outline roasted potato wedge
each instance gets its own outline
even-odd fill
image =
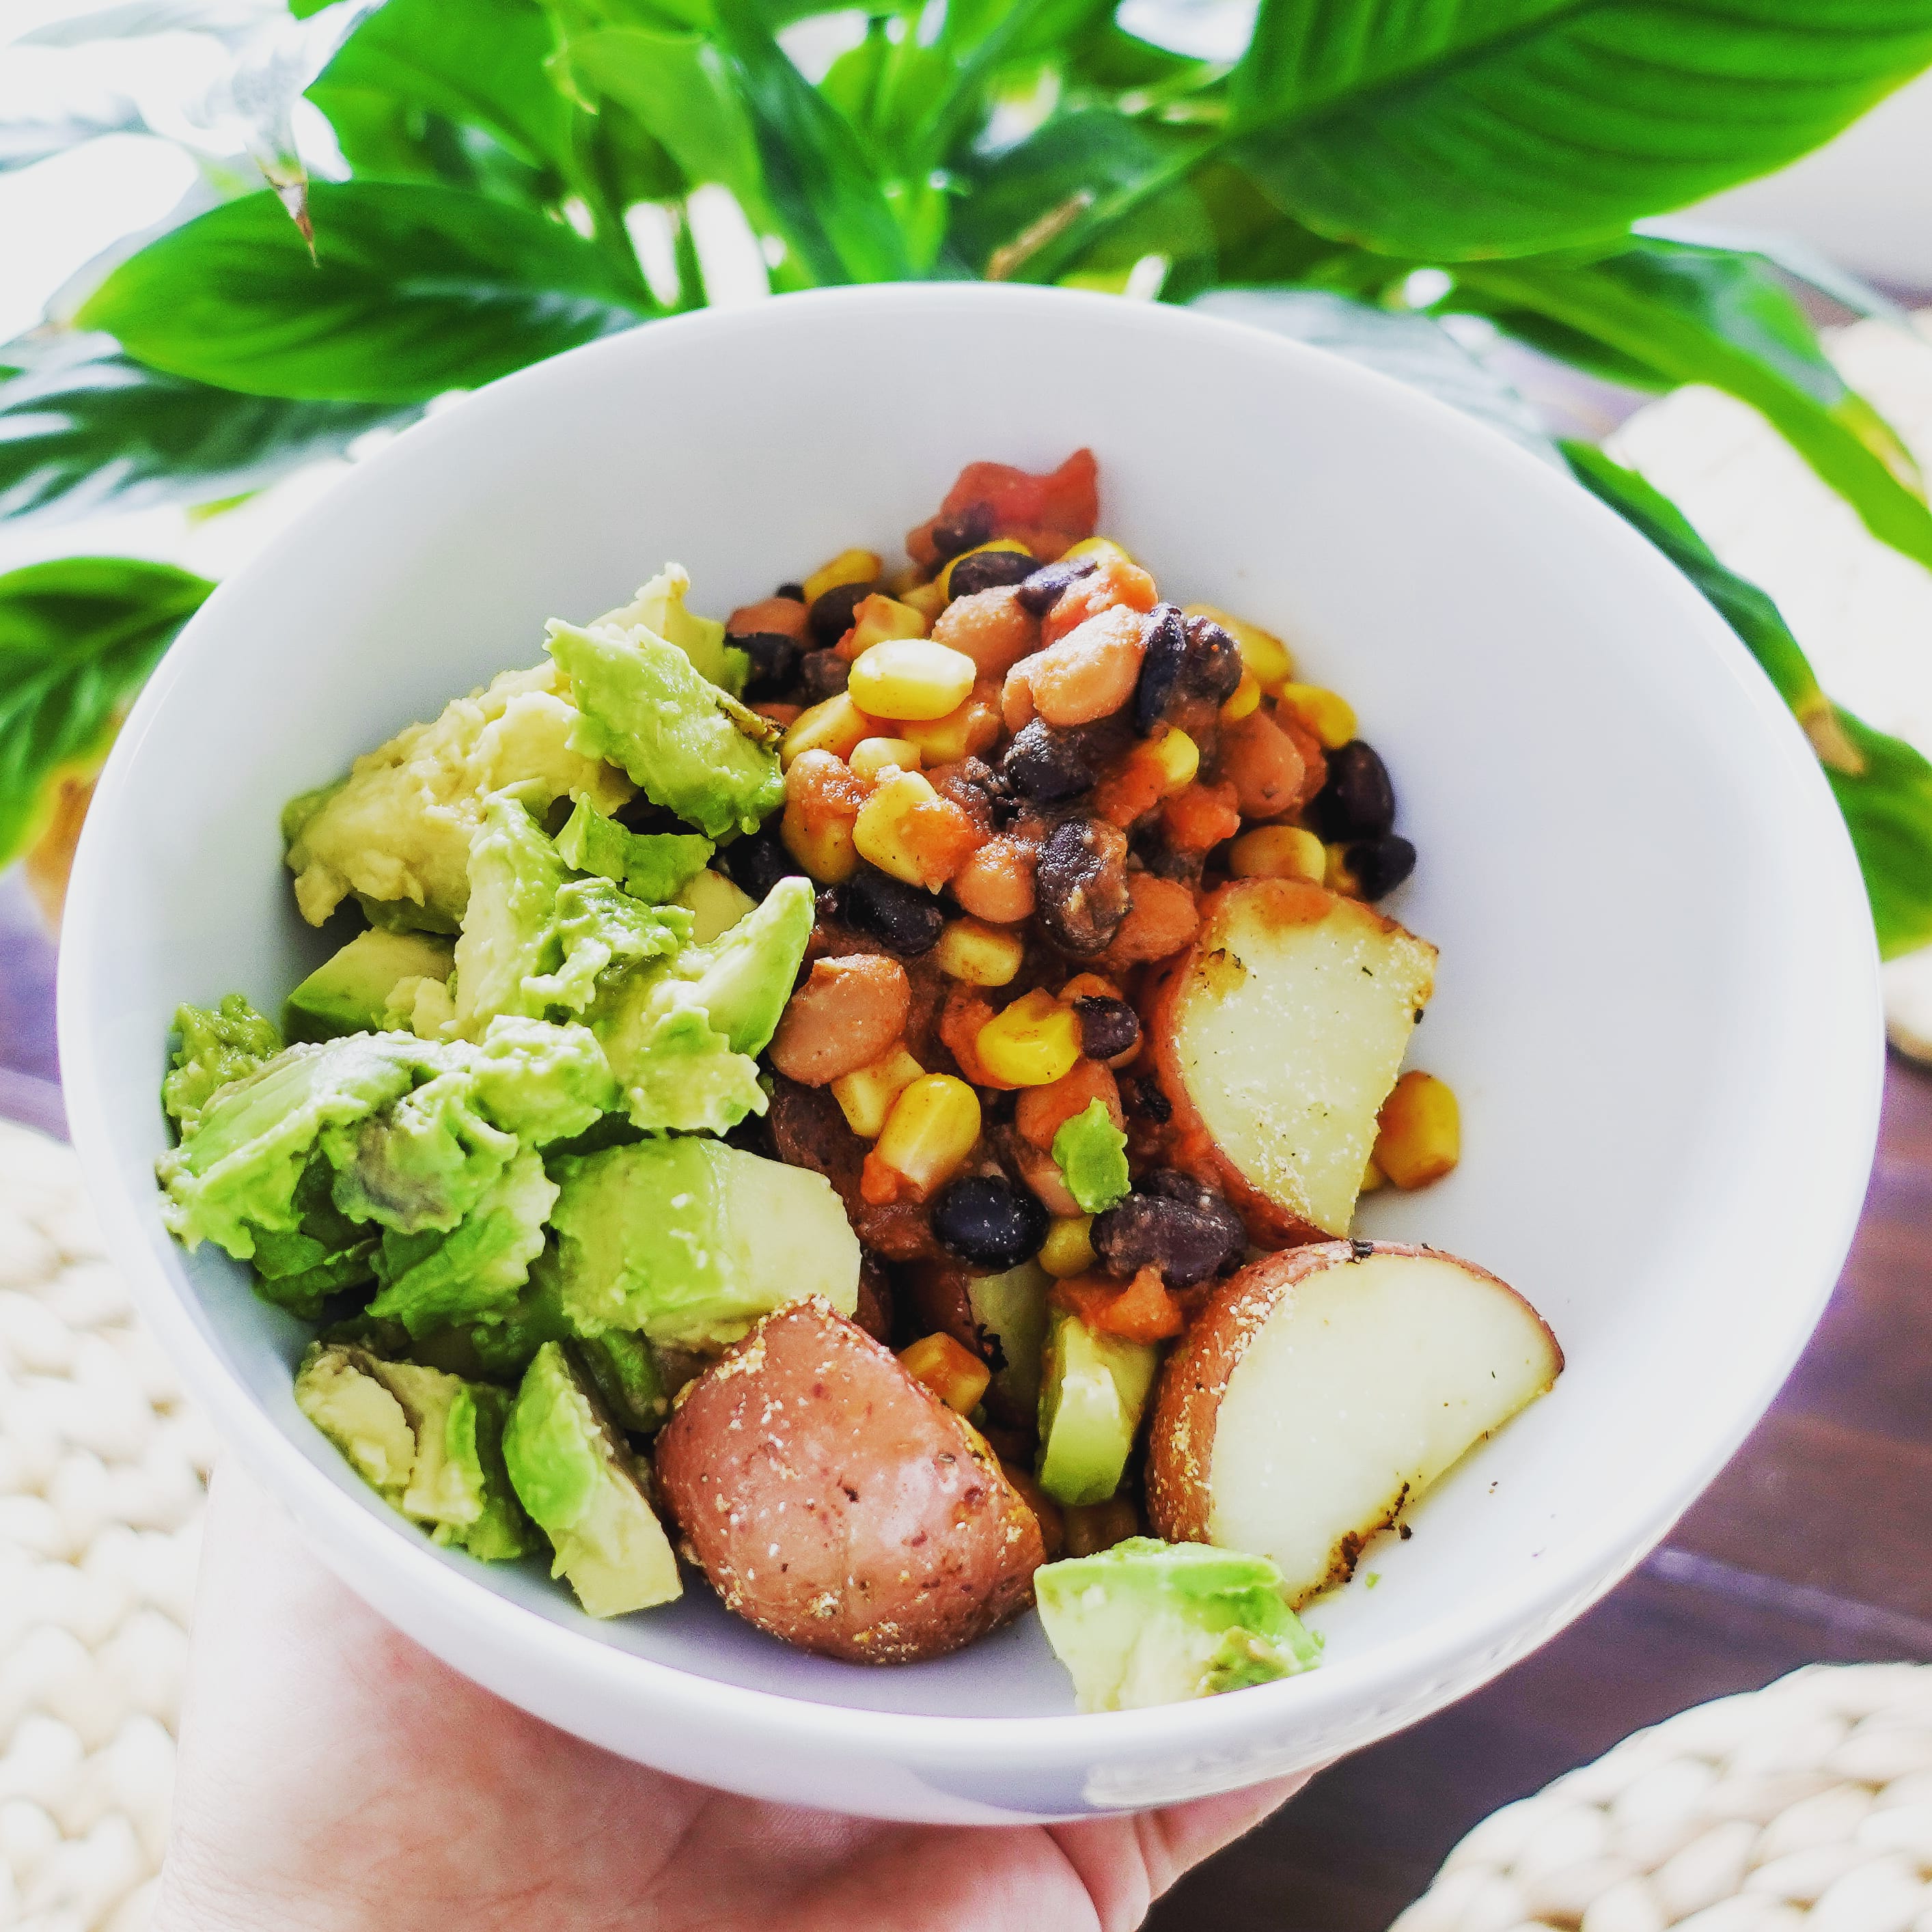
[[[859,1662],[904,1663],[952,1652],[1012,1618],[1030,1604],[1031,1575],[1043,1560],[1040,1525],[978,1434],[906,1372],[893,1354],[819,1299],[789,1306],[762,1323],[684,1391],[655,1449],[657,1480],[687,1551],[731,1610],[773,1634],[816,1653]]]
[[[1560,1346],[1534,1310],[1516,1292],[1479,1267],[1424,1248],[1366,1242],[1328,1242],[1265,1256],[1219,1286],[1164,1368],[1156,1395],[1148,1463],[1148,1509],[1156,1534],[1169,1540],[1199,1540],[1269,1556],[1279,1567],[1292,1604],[1350,1576],[1364,1543],[1473,1446],[1552,1385],[1564,1364]]]

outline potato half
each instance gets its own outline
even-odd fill
[[[1170,1159],[1228,1193],[1262,1246],[1346,1234],[1376,1132],[1376,1112],[1393,1087],[1412,1029],[1432,988],[1436,949],[1364,904],[1303,882],[1257,878],[1234,882],[1210,897],[1196,944],[1166,975],[1148,1012],[1161,1084],[1174,1110]]]
[[[857,1661],[896,1664],[935,1656],[958,1648],[1010,1620],[1030,1604],[1032,1574],[1044,1559],[1040,1524],[978,1434],[909,1375],[891,1352],[819,1299],[791,1305],[768,1318],[683,1391],[656,1446],[657,1480],[686,1549],[730,1610],[779,1637],[819,1654]]]
[[[1165,1367],[1156,1400],[1148,1463],[1148,1510],[1157,1534],[1171,1541],[1198,1540],[1268,1556],[1279,1566],[1294,1604],[1351,1576],[1364,1544],[1475,1444],[1551,1387],[1564,1366],[1560,1346],[1534,1310],[1515,1291],[1479,1267],[1424,1248],[1364,1242],[1330,1242],[1291,1250],[1258,1260],[1218,1287]]]

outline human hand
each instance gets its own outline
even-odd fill
[[[1057,1826],[946,1828],[854,1819],[716,1792],[612,1756],[529,1716],[449,1670],[378,1617],[309,1556],[281,1512],[236,1468],[217,1471],[209,1509],[170,1844],[154,1932],[1126,1932],[1184,1872],[1250,1828],[1303,1782],[1298,1778],[1158,1811]]]

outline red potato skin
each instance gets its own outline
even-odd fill
[[[790,1306],[768,1318],[684,1392],[656,1444],[656,1481],[682,1544],[729,1609],[773,1635],[818,1654],[858,1663],[908,1663],[951,1652],[1012,1619],[1031,1604],[1031,1576],[1044,1559],[1040,1525],[986,1444],[878,1342],[817,1299]]]
[[[1265,1256],[1216,1286],[1162,1370],[1153,1406],[1145,1467],[1145,1501],[1154,1534],[1168,1541],[1209,1542],[1213,1438],[1220,1403],[1241,1357],[1270,1318],[1300,1283],[1318,1273],[1376,1255],[1439,1258],[1483,1276],[1525,1306],[1549,1338],[1560,1374],[1563,1352],[1546,1324],[1522,1296],[1489,1271],[1460,1258],[1414,1244],[1328,1240]],[[1400,1502],[1382,1523],[1344,1540],[1318,1591],[1348,1580],[1368,1537],[1395,1521]]]

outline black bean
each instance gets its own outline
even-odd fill
[[[1034,616],[1043,617],[1052,610],[1071,584],[1096,569],[1096,560],[1090,558],[1056,562],[1034,570],[1018,586],[1016,598],[1022,608]]]
[[[1035,560],[1025,553],[1010,550],[977,550],[961,557],[952,565],[947,583],[948,597],[956,599],[994,588],[1018,584],[1036,568]]]
[[[1392,834],[1378,838],[1352,844],[1345,848],[1344,860],[1365,898],[1372,902],[1383,897],[1406,880],[1414,871],[1418,856],[1415,847],[1408,839]]]
[[[1091,788],[1098,774],[1088,758],[1084,741],[1078,734],[1055,731],[1036,718],[1026,724],[1016,734],[1002,758],[1001,775],[1012,793],[1041,802],[1052,802],[1073,797]]]
[[[1090,1060],[1108,1060],[1138,1047],[1142,1030],[1138,1014],[1126,1001],[1108,997],[1090,995],[1076,999],[1073,1010],[1080,1025],[1082,1052]]]
[[[1030,1190],[1018,1188],[1002,1174],[961,1178],[943,1190],[932,1204],[930,1223],[934,1236],[944,1247],[971,1265],[1003,1272],[1018,1267],[1037,1253],[1048,1233],[1050,1216]]]
[[[1157,877],[1182,883],[1192,888],[1198,884],[1205,868],[1206,853],[1178,848],[1169,842],[1158,816],[1136,830],[1131,836],[1132,848],[1144,869]]]
[[[776,596],[802,604],[806,601],[803,584],[797,581],[787,581],[778,586],[774,593]]]
[[[950,559],[990,540],[997,525],[993,506],[983,501],[969,504],[959,511],[934,520],[929,532],[935,552],[940,559]]]
[[[748,704],[778,699],[790,690],[798,668],[802,650],[796,640],[780,633],[756,633],[730,636],[728,644],[745,651],[750,662],[742,697]]]
[[[1124,1107],[1127,1112],[1138,1115],[1156,1126],[1165,1125],[1172,1119],[1172,1103],[1156,1081],[1150,1078],[1124,1079],[1120,1084]]]
[[[1246,1237],[1240,1216],[1219,1192],[1172,1170],[1156,1170],[1144,1177],[1132,1193],[1094,1219],[1090,1235],[1095,1249],[1111,1274],[1125,1280],[1146,1265],[1159,1268],[1168,1288],[1186,1288],[1232,1269],[1245,1252]]]
[[[778,822],[775,818],[758,832],[741,838],[719,850],[716,863],[752,898],[762,901],[782,878],[802,875],[802,869],[784,845],[779,836]]]
[[[628,830],[640,834],[680,833],[689,830],[685,822],[671,809],[656,805],[641,791],[616,809],[611,816]],[[558,802],[568,805],[568,799]]]
[[[1042,932],[1055,946],[1075,957],[1090,957],[1102,951],[1113,938],[1130,909],[1125,865],[1128,844],[1124,832],[1103,820],[1075,816],[1062,822],[1048,835],[1040,849],[1035,874],[1036,913]]]
[[[899,957],[910,958],[925,953],[937,943],[945,922],[944,912],[932,895],[863,863],[841,889],[842,916],[854,929],[874,939]]]
[[[797,687],[800,701],[808,707],[845,690],[850,674],[850,663],[829,649],[805,651],[797,668]]]
[[[808,621],[813,635],[822,646],[835,645],[852,626],[856,606],[878,588],[875,583],[840,584],[824,592],[810,607]]]
[[[1240,680],[1241,664],[1238,648],[1224,629],[1205,617],[1184,616],[1174,606],[1162,603],[1148,618],[1142,670],[1135,697],[1135,722],[1140,733],[1147,736],[1193,700],[1205,700],[1217,705],[1230,696]]]
[[[1323,787],[1306,809],[1305,822],[1325,841],[1378,838],[1392,830],[1396,806],[1386,764],[1368,743],[1355,739],[1326,754],[1327,776]]]

